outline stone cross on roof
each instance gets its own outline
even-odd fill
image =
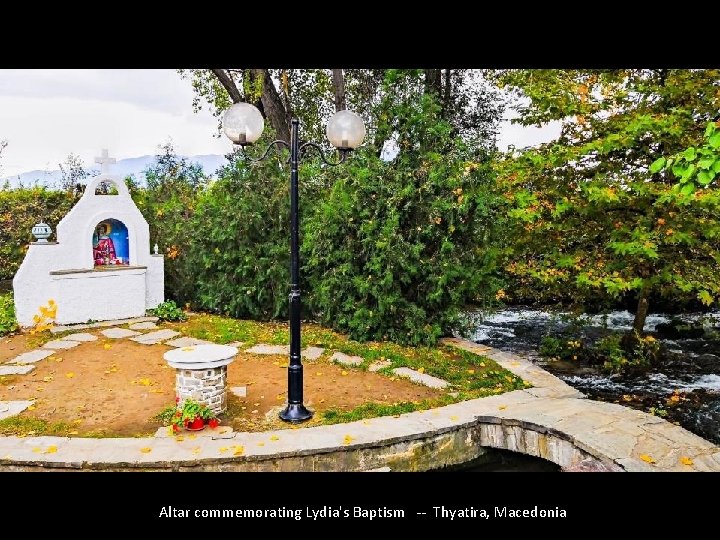
[[[109,165],[116,163],[116,159],[109,157],[107,149],[103,149],[101,157],[95,157],[95,163],[101,164],[101,174],[105,174],[109,172]]]

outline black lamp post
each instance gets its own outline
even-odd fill
[[[303,405],[303,368],[301,358],[301,293],[299,285],[299,249],[298,166],[304,152],[311,147],[317,150],[324,162],[330,165],[338,165],[344,161],[348,153],[356,148],[361,144],[365,134],[365,129],[362,119],[357,115],[348,111],[339,111],[329,120],[326,131],[328,139],[340,152],[340,161],[332,162],[327,160],[321,146],[313,142],[299,143],[299,120],[292,119],[290,141],[274,140],[257,161],[265,159],[272,148],[282,146],[289,148],[291,169],[290,182],[290,221],[291,279],[289,299],[290,331],[290,344],[288,374],[288,405],[279,415],[282,420],[294,423],[302,422],[310,419],[313,413]],[[226,135],[237,145],[244,147],[257,141],[261,135],[264,127],[264,121],[261,114],[257,108],[247,103],[237,103],[228,109],[223,118],[223,128]]]

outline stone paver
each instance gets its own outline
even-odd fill
[[[61,339],[57,340],[53,340],[46,343],[41,347],[48,349],[54,350],[61,349],[68,349],[73,348],[81,344],[79,341],[66,340]]]
[[[376,372],[380,370],[391,366],[392,362],[389,360],[379,360],[374,362],[368,367],[368,371],[372,372]]]
[[[126,329],[118,328],[110,328],[99,332],[107,338],[114,339],[121,339],[140,335],[142,333]]]
[[[310,361],[317,360],[325,352],[324,348],[311,346],[301,351],[301,356],[303,360],[312,360]]]
[[[243,342],[239,341],[235,341],[233,342],[227,343],[228,346],[232,346],[234,347],[241,348],[244,344]]]
[[[128,329],[135,330],[153,330],[158,328],[157,324],[153,322],[140,322],[138,323],[130,324]]]
[[[418,371],[406,367],[402,367],[391,370],[393,373],[401,377],[407,378],[414,382],[431,388],[440,389],[447,388],[450,384],[446,381]]]
[[[68,340],[82,342],[90,342],[95,341],[99,338],[93,334],[87,333],[76,333],[63,336],[62,340]]]
[[[135,337],[131,338],[131,340],[139,343],[148,345],[157,344],[174,337],[180,335],[180,332],[169,329],[156,330],[158,331],[151,332]]]
[[[0,376],[15,375],[22,375],[26,374],[35,369],[35,365],[0,365]]]
[[[271,355],[289,355],[289,345],[276,345],[258,344],[246,350],[245,352],[250,354]]]
[[[351,356],[341,352],[337,351],[330,357],[330,361],[334,362],[348,366],[358,366],[363,363],[363,359],[358,356]]]
[[[199,345],[204,344],[212,344],[208,341],[190,337],[180,337],[166,342],[165,344],[174,347],[179,348]]]
[[[247,387],[245,386],[239,386],[237,387],[231,387],[230,386],[229,391],[239,398],[243,398],[247,397]]]
[[[19,355],[8,361],[8,363],[21,364],[25,364],[34,363],[41,360],[46,358],[54,354],[54,351],[50,350],[45,350],[37,349]]]
[[[33,401],[0,401],[0,420],[19,414],[33,404]]]
[[[50,330],[53,334],[74,330],[118,326],[143,322],[155,322],[159,321],[159,318],[154,316],[148,316],[146,317],[138,317],[125,319],[104,321],[86,324],[68,325],[61,325],[55,326]]]

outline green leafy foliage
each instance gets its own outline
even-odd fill
[[[0,294],[0,336],[6,335],[18,329],[17,322],[15,318],[15,314],[13,298],[12,294]]]
[[[0,189],[0,280],[12,279],[21,264],[30,242],[35,240],[31,232],[32,227],[37,223],[42,220],[51,225],[54,232],[58,223],[75,203],[76,199],[72,193],[55,191],[41,187],[26,188],[22,187],[14,189]],[[54,240],[54,234],[49,240]]]
[[[149,224],[151,244],[157,243],[165,256],[165,286],[169,296],[182,304],[193,300],[195,286],[193,269],[188,263],[188,250],[190,249],[193,230],[190,223],[193,215],[198,193],[203,189],[207,180],[200,166],[176,155],[171,143],[161,146],[154,163],[145,170],[147,189],[137,188],[131,191],[134,200]]]
[[[385,162],[369,151],[357,152],[344,167],[332,169],[326,198],[315,205],[313,213],[305,218],[303,253],[311,291],[310,306],[320,321],[350,335],[357,340],[388,340],[413,344],[430,344],[451,330],[461,328],[461,310],[468,301],[492,297],[497,287],[491,276],[495,252],[488,244],[496,217],[495,200],[490,189],[493,179],[486,154],[452,135],[452,126],[441,118],[439,105],[432,95],[409,91],[402,99],[389,99],[381,105],[388,111],[380,117],[392,120],[392,129],[397,135],[400,154],[391,162]],[[384,84],[413,89],[413,73],[391,73]]]
[[[598,340],[590,346],[578,339],[574,339],[568,335],[560,336],[545,336],[538,351],[542,357],[552,360],[559,360],[583,363],[600,366],[609,373],[624,373],[645,371],[656,362],[659,350],[658,344],[652,336],[640,337],[636,335],[623,335],[619,333],[612,333]]]
[[[235,317],[267,320],[286,316],[289,275],[289,171],[285,163],[286,153],[252,165],[239,154],[231,156],[231,163],[220,172],[220,178],[200,194],[197,200],[195,214],[191,224],[193,235],[187,262],[192,266],[195,288],[193,302],[202,309]],[[319,194],[309,193],[312,179],[304,176],[301,200],[304,206],[316,200]],[[308,168],[301,168],[301,174],[305,174]]]
[[[720,274],[716,271],[720,256],[720,192],[709,171],[714,170],[713,141],[715,127],[705,127],[716,118],[720,103],[717,87],[719,70],[523,70],[495,73],[496,81],[526,98],[518,107],[520,124],[543,125],[555,120],[563,123],[559,139],[534,148],[513,152],[497,163],[499,180],[512,226],[506,230],[505,268],[514,285],[508,287],[510,300],[590,304],[595,307],[637,299],[669,299],[677,305],[697,303],[712,304],[720,295]],[[679,189],[664,171],[669,170],[681,180]],[[638,310],[638,330],[644,323],[644,311]]]
[[[149,311],[151,314],[158,317],[163,321],[183,321],[187,319],[187,317],[181,308],[176,305],[175,301],[169,300],[171,301],[166,301],[160,304],[155,308]]]
[[[587,355],[587,350],[582,340],[563,337],[549,336],[545,336],[541,342],[539,350],[540,355],[546,358],[563,360],[568,361],[577,361],[581,359],[585,359]]]
[[[659,350],[659,346],[652,336],[641,337],[636,335],[630,337],[612,334],[600,340],[594,345],[593,352],[596,363],[600,363],[605,370],[612,373],[635,372],[647,371],[656,361]]]
[[[651,168],[651,172],[659,172],[661,170],[669,170],[677,179],[679,184],[674,187],[684,195],[690,195],[698,188],[707,187],[714,183],[717,184],[717,178],[720,173],[720,131],[715,122],[709,122],[705,130],[703,144],[697,148],[691,147],[679,152],[667,159],[661,157],[652,165],[657,165],[655,171]]]

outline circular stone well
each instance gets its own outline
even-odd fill
[[[170,366],[176,369],[176,393],[181,403],[187,399],[192,399],[207,406],[217,414],[224,412],[227,407],[227,366],[233,361],[238,352],[238,348],[224,345],[207,344],[180,348],[166,352],[164,358]]]

